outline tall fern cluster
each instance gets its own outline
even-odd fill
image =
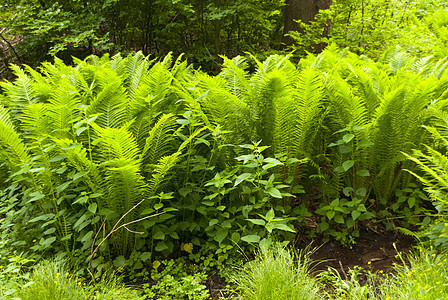
[[[361,190],[362,200],[375,199],[383,205],[393,202],[395,189],[406,187],[412,176],[403,169],[412,169],[412,163],[404,155],[428,142],[423,125],[433,124],[435,111],[444,116],[448,84],[447,59],[437,61],[430,57],[416,59],[397,49],[390,51],[378,62],[330,47],[317,57],[311,55],[295,66],[287,57],[273,55],[263,62],[255,60],[255,72],[249,73],[250,63],[242,57],[224,58],[222,70],[217,76],[211,76],[193,68],[180,58],[173,62],[170,55],[160,61],[150,60],[139,52],[128,56],[100,57],[92,56],[69,67],[58,60],[53,63],[45,63],[38,69],[12,67],[17,77],[14,82],[1,82],[3,93],[0,99],[0,169],[6,173],[0,178],[3,189],[0,205],[4,219],[1,229],[18,234],[28,233],[14,245],[24,248],[30,245],[39,254],[52,249],[83,255],[88,252],[104,219],[109,229],[125,214],[124,224],[165,209],[165,214],[134,224],[112,236],[102,249],[109,248],[112,255],[128,255],[135,249],[153,248],[157,251],[173,251],[177,240],[200,238],[216,224],[202,203],[221,211],[235,199],[227,196],[237,185],[227,190],[212,182],[227,171],[223,180],[236,180],[236,159],[245,150],[237,146],[258,141],[269,148],[264,152],[269,156],[303,159],[300,164],[280,166],[278,159],[269,161],[280,175],[276,180],[300,183],[309,189],[307,199],[316,200],[316,187],[322,201],[337,198],[348,186],[353,192]],[[225,223],[211,237],[220,244],[229,234],[245,231],[244,227]],[[202,201],[210,197],[204,189],[213,184],[217,189],[215,202]],[[231,213],[246,215],[248,204],[236,209]],[[284,194],[283,201],[295,200],[295,194]],[[146,231],[142,236],[134,234],[143,227]],[[274,199],[279,196],[270,188]],[[264,209],[253,205],[250,209]]]

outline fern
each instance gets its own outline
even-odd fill
[[[154,125],[150,131],[148,136],[146,139],[145,145],[141,154],[141,159],[144,164],[150,168],[162,157],[167,155],[173,148],[173,134],[177,126],[177,123],[173,114],[168,114],[160,117],[158,121]]]
[[[101,88],[101,90],[87,107],[87,114],[90,115],[100,114],[95,123],[104,128],[108,127],[115,128],[122,126],[127,119],[128,113],[128,99],[120,79],[114,71],[105,69],[100,73],[98,75],[98,84]]]
[[[4,107],[0,105],[0,146],[2,150],[3,163],[7,164],[11,170],[18,170],[23,165],[30,161],[30,159],[26,145],[23,142],[20,136],[16,131],[12,123],[11,119],[9,115],[9,111]]]
[[[180,158],[181,152],[175,152],[174,154],[161,158],[156,165],[152,174],[152,177],[149,182],[148,189],[148,196],[154,196],[168,178],[167,177],[173,167],[175,167],[177,163]]]

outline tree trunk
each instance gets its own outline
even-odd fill
[[[285,0],[285,11],[284,32],[283,43],[287,46],[293,45],[294,41],[291,37],[285,35],[290,31],[299,31],[301,30],[295,20],[300,20],[305,23],[309,23],[314,20],[315,16],[320,11],[318,10],[329,9],[332,3],[332,0]],[[328,35],[330,27],[330,23],[329,22],[324,31],[324,36]]]

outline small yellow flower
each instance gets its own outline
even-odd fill
[[[426,268],[426,272],[430,271],[431,269],[432,268],[428,268],[427,270]]]
[[[412,275],[412,272],[410,272],[406,274],[408,277]]]
[[[436,257],[436,254],[432,254],[432,257]]]
[[[426,290],[430,287],[427,285],[426,285],[422,288],[425,290]]]
[[[441,262],[436,265],[440,266],[442,265],[442,264]]]
[[[390,299],[389,295],[388,298],[387,296],[385,300],[390,300]]]
[[[370,261],[366,264],[370,265],[371,263],[371,261]]]
[[[4,268],[2,267],[4,266],[0,265],[0,269]]]
[[[35,238],[32,242],[34,242],[32,243],[36,242],[36,240]]]
[[[60,275],[59,271],[57,274],[56,272],[56,277],[59,277]]]
[[[382,274],[383,272],[383,270],[380,270],[379,273]]]
[[[440,284],[440,282],[436,282],[436,284]]]
[[[6,287],[2,286],[2,290],[6,289],[4,288]]]
[[[87,283],[83,283],[84,287],[86,284]]]
[[[442,260],[445,262],[448,260],[446,259]]]
[[[59,283],[56,281],[53,282],[57,285]]]
[[[78,281],[78,285],[81,285],[83,283],[79,282]]]
[[[413,280],[413,282],[417,282],[417,280]]]
[[[68,276],[70,274],[67,272],[66,271],[65,276]]]

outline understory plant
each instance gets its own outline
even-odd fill
[[[318,294],[320,287],[316,279],[311,276],[309,253],[292,253],[287,249],[278,245],[273,246],[257,254],[255,259],[246,263],[242,268],[236,269],[232,281],[235,285],[235,289],[240,299],[262,300],[291,299],[320,299]]]
[[[401,264],[394,267],[395,273],[391,273],[388,278],[381,283],[379,289],[385,299],[395,299],[399,300],[412,299],[445,299],[448,292],[448,287],[446,284],[446,277],[448,274],[448,256],[446,251],[440,252],[434,249],[426,249],[422,248],[418,253],[405,256],[399,255]]]
[[[82,300],[87,299],[105,300],[118,299],[144,299],[137,291],[124,287],[120,278],[113,274],[105,275],[100,281],[93,284],[89,281],[74,274],[67,268],[65,261],[58,259],[45,260],[34,266],[28,277],[24,278],[16,277],[10,279],[16,282],[16,290],[6,294],[2,288],[3,299],[41,300],[76,299]],[[16,275],[21,274],[18,271]]]
[[[414,58],[396,48],[389,50],[382,61],[376,62],[332,46],[317,56],[311,54],[296,66],[287,56],[273,55],[262,62],[253,57],[251,61],[243,57],[225,58],[221,72],[215,77],[195,69],[181,58],[175,59],[170,55],[160,60],[151,60],[141,53],[100,57],[90,56],[69,66],[57,59],[38,68],[12,66],[16,79],[0,83],[2,94],[0,101],[0,226],[2,235],[7,235],[13,251],[28,252],[31,260],[57,254],[87,264],[89,255],[93,252],[92,266],[96,275],[113,266],[118,268],[132,262],[132,268],[144,269],[159,255],[166,256],[191,243],[195,248],[207,247],[221,262],[240,247],[250,250],[257,246],[267,248],[274,239],[290,242],[314,213],[322,217],[318,232],[330,232],[345,244],[351,244],[361,222],[375,217],[374,212],[397,206],[396,191],[406,189],[413,177],[403,169],[413,170],[415,166],[405,155],[428,141],[422,125],[434,123],[433,108],[437,106],[443,112],[448,82],[446,61],[433,58]],[[112,235],[94,251],[101,242],[101,234],[108,233],[123,216],[122,224],[128,224]],[[138,264],[135,257],[143,258]],[[146,217],[163,212],[153,218]]]

